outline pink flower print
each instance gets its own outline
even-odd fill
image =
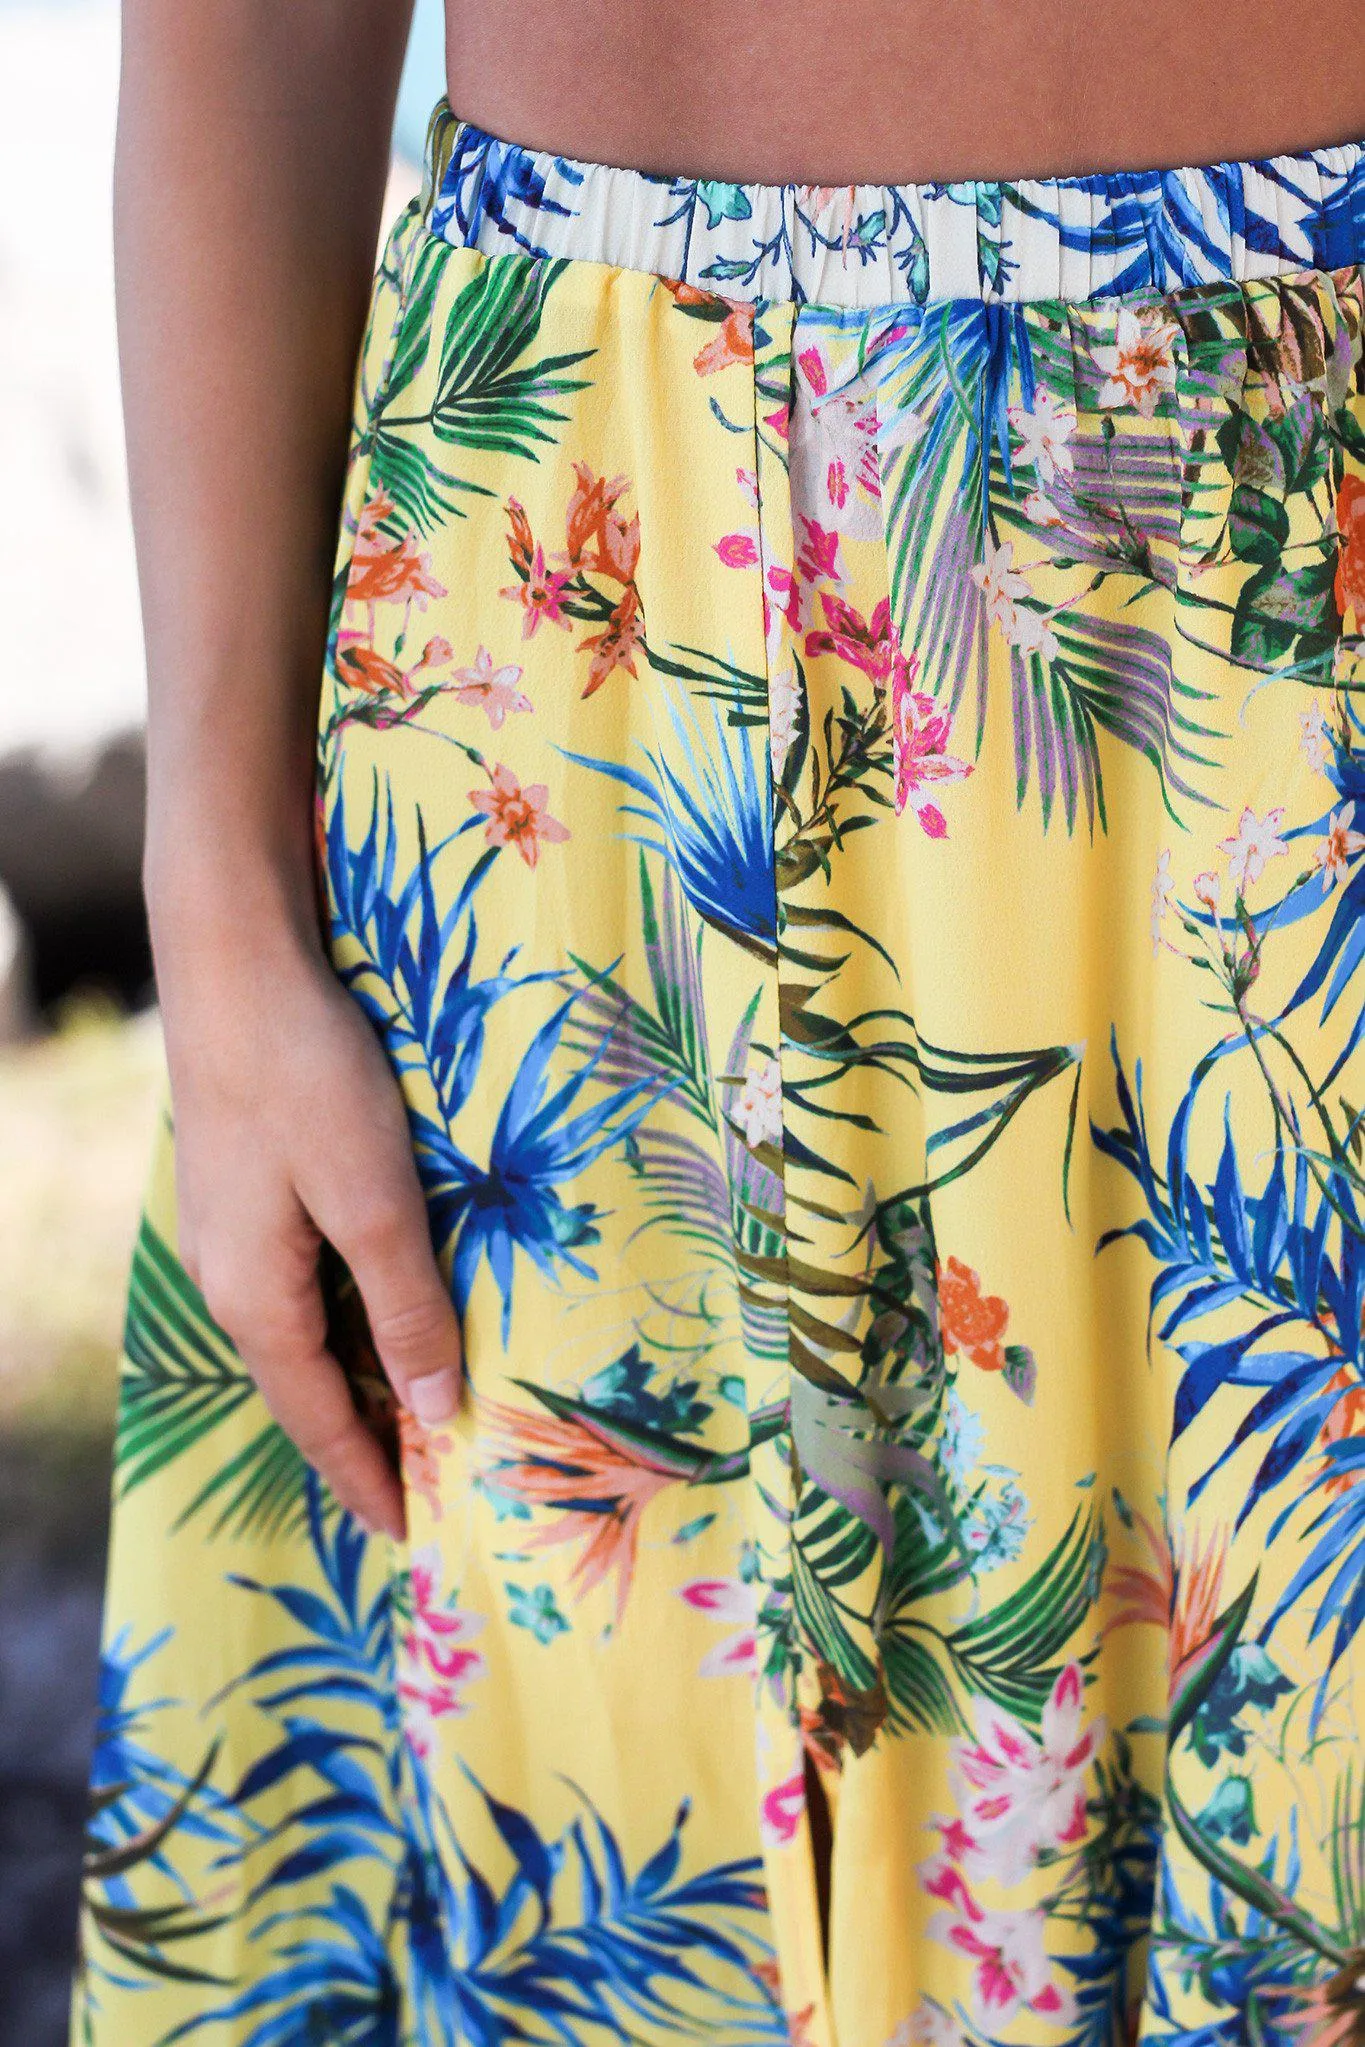
[[[543,784],[521,786],[513,771],[500,762],[490,776],[491,789],[469,791],[469,800],[475,809],[487,816],[486,842],[495,846],[513,845],[529,868],[536,867],[541,843],[561,843],[570,837],[567,826],[547,814],[548,788]]]
[[[480,645],[473,666],[453,670],[451,679],[457,701],[484,709],[493,730],[499,730],[508,714],[530,712],[534,709],[530,699],[516,686],[524,671],[515,664],[494,668],[490,651]]]
[[[798,366],[809,388],[818,396],[824,396],[828,389],[828,378],[824,359],[818,347],[811,346],[799,353],[797,357]]]
[[[838,559],[839,533],[823,527],[814,519],[802,514],[801,522],[805,536],[797,557],[797,570],[809,582],[825,581],[838,582],[843,580]]]
[[[1007,1886],[1023,1881],[1043,1853],[1078,1845],[1086,1831],[1085,1780],[1106,1727],[1101,1716],[1082,1728],[1083,1684],[1080,1665],[1073,1661],[1061,1670],[1043,1710],[1040,1740],[1012,1715],[981,1696],[974,1701],[976,1740],[956,1739],[951,1746],[953,1794],[971,1846],[963,1848],[962,1861],[973,1874],[992,1876]]]
[[[757,1601],[754,1586],[739,1579],[697,1579],[679,1587],[680,1596],[695,1609],[722,1622],[734,1624],[734,1630],[705,1654],[699,1667],[699,1674],[704,1677],[738,1674],[756,1675],[757,1657],[755,1622]]]
[[[563,609],[563,591],[572,578],[569,571],[551,571],[547,568],[543,546],[537,543],[530,561],[526,579],[501,590],[499,594],[521,604],[523,608],[522,634],[524,638],[532,637],[542,622],[549,621],[571,630],[571,622]]]
[[[898,815],[911,805],[923,830],[932,838],[946,837],[947,825],[942,813],[930,799],[929,790],[941,784],[960,780],[973,771],[971,764],[946,751],[952,719],[932,698],[912,687],[918,670],[918,657],[897,652],[892,665],[892,717],[896,783],[896,811]]]
[[[1365,848],[1365,835],[1351,827],[1355,806],[1353,800],[1349,800],[1330,816],[1324,841],[1315,857],[1315,865],[1322,870],[1324,894],[1328,893],[1347,873],[1351,858]]]
[[[440,1601],[441,1556],[435,1544],[414,1551],[409,1569],[414,1616],[400,1643],[398,1689],[408,1741],[420,1756],[429,1756],[436,1740],[436,1721],[470,1710],[460,1688],[488,1671],[482,1653],[468,1645],[484,1624],[483,1616]]]
[[[740,530],[726,535],[718,542],[714,544],[716,553],[725,566],[735,568],[750,568],[756,565],[760,559],[756,535],[752,531]]]
[[[1098,395],[1099,406],[1106,408],[1133,404],[1145,418],[1153,417],[1161,395],[1175,391],[1176,371],[1173,344],[1179,331],[1177,325],[1150,311],[1139,312],[1125,305],[1118,310],[1115,343],[1094,348],[1094,362],[1105,379]]]
[[[787,1845],[796,1837],[805,1811],[806,1797],[803,1769],[772,1787],[763,1798],[760,1810],[760,1830],[765,1842],[775,1846]]]
[[[769,589],[777,602],[780,613],[794,631],[800,628],[800,582],[792,570],[777,564],[769,567],[767,579]]]
[[[1283,807],[1272,808],[1259,820],[1249,806],[1243,808],[1236,833],[1218,842],[1220,850],[1228,855],[1230,871],[1238,893],[1244,895],[1260,877],[1268,861],[1287,852],[1288,848],[1278,834],[1286,816]]]
[[[805,651],[809,657],[831,652],[864,672],[880,687],[890,678],[894,643],[888,598],[879,599],[869,620],[834,592],[822,591],[820,595],[828,629],[807,633]]]
[[[1055,1981],[1045,1946],[1046,1914],[1040,1909],[988,1911],[975,1900],[959,1870],[942,1858],[935,1858],[922,1873],[928,1893],[945,1901],[944,1908],[930,1916],[927,1934],[972,1961],[975,2018],[989,2032],[1010,2024],[1026,2009],[1056,2024],[1073,2023],[1077,2014],[1073,1995]]]

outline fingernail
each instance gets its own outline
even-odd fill
[[[459,1387],[457,1374],[449,1368],[411,1380],[407,1390],[408,1404],[418,1419],[427,1424],[434,1424],[450,1419],[458,1407]]]

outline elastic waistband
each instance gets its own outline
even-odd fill
[[[490,252],[513,249],[643,271],[738,300],[848,307],[970,299],[1078,301],[1301,271],[1341,271],[1365,261],[1365,142],[1237,163],[1064,178],[825,187],[793,183],[724,183],[586,162],[507,141],[460,117],[442,99],[429,124],[422,207],[430,229],[446,241]]]

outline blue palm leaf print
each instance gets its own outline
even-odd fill
[[[457,1306],[463,1311],[480,1261],[486,1258],[503,1299],[503,1341],[510,1339],[515,1253],[519,1248],[545,1277],[554,1278],[561,1263],[588,1279],[594,1272],[580,1252],[598,1240],[598,1209],[591,1201],[570,1205],[561,1198],[560,1185],[580,1177],[608,1150],[627,1141],[672,1082],[649,1076],[612,1090],[584,1109],[574,1106],[598,1067],[600,1051],[552,1088],[548,1073],[578,994],[570,995],[535,1033],[497,1119],[486,1168],[476,1165],[457,1145],[448,1126],[417,1112],[411,1117],[419,1167],[439,1248],[453,1247],[452,1289]]]
[[[475,245],[481,222],[491,220],[529,251],[536,251],[537,244],[516,224],[515,209],[520,208],[533,219],[537,212],[566,217],[572,210],[548,191],[546,177],[529,153],[469,127],[458,137],[430,218],[433,231],[447,240]],[[556,161],[556,171],[570,185],[575,181],[572,165]]]
[[[1067,178],[1056,185],[1068,202],[1049,207],[1039,194],[1048,188],[1010,186],[1011,199],[1022,213],[1048,223],[1063,247],[1115,262],[1098,295],[1111,295],[1148,288],[1167,291],[1227,276],[1229,238],[1240,241],[1249,254],[1277,264],[1333,267],[1332,251],[1350,248],[1337,262],[1353,261],[1358,239],[1351,208],[1359,205],[1360,165],[1342,175],[1339,189],[1324,198],[1320,165],[1292,160],[1256,165],[1257,178],[1250,186],[1242,165],[1232,164],[1127,175]]]
[[[664,856],[696,914],[766,962],[775,956],[777,928],[771,792],[767,771],[760,775],[748,729],[727,724],[719,708],[712,706],[710,743],[693,717],[685,719],[676,706],[670,706],[670,721],[678,752],[676,763],[663,748],[642,748],[649,770],[565,751],[566,758],[618,781],[640,801],[622,805],[623,814],[641,823],[628,837]]]
[[[1365,1466],[1361,1438],[1323,1445],[1323,1429],[1341,1397],[1338,1379],[1344,1367],[1362,1378],[1362,1317],[1365,1313],[1365,1231],[1348,1174],[1278,1136],[1259,1192],[1246,1186],[1226,1110],[1224,1143],[1213,1182],[1201,1187],[1188,1172],[1186,1149],[1196,1096],[1217,1061],[1204,1061],[1172,1121],[1163,1176],[1152,1159],[1141,1103],[1141,1068],[1131,1089],[1114,1052],[1122,1129],[1091,1128],[1096,1146],[1130,1172],[1144,1193],[1148,1216],[1104,1234],[1099,1247],[1129,1234],[1140,1238],[1158,1264],[1151,1291],[1153,1313],[1165,1309],[1156,1333],[1185,1361],[1173,1404],[1172,1441],[1180,1439],[1216,1395],[1233,1386],[1257,1393],[1215,1457],[1189,1486],[1189,1501],[1197,1500],[1224,1466],[1254,1440],[1265,1446],[1232,1525],[1239,1529],[1262,1500],[1288,1487],[1286,1500],[1266,1534],[1272,1543],[1310,1492],[1330,1495],[1307,1533],[1316,1537],[1260,1631],[1262,1643],[1315,1583],[1334,1572],[1314,1614],[1312,1636],[1337,1623],[1323,1685],[1365,1619],[1365,1492],[1359,1486],[1333,1499],[1336,1479]],[[1193,1334],[1196,1323],[1239,1301],[1249,1313],[1236,1332],[1208,1341]]]
[[[386,786],[381,806],[377,779],[366,832],[357,847],[349,845],[344,791],[340,791],[328,825],[327,853],[331,935],[339,954],[337,973],[379,1031],[399,1073],[418,1067],[430,1074],[449,1118],[469,1096],[481,1064],[488,1013],[511,990],[547,975],[513,976],[514,947],[496,972],[479,977],[473,968],[479,938],[473,903],[498,854],[491,848],[475,862],[447,909],[438,911],[433,870],[439,858],[459,842],[458,832],[428,849],[423,818],[417,816],[418,856],[409,875],[399,881],[392,791]]]

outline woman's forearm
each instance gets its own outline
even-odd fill
[[[146,877],[151,916],[182,945],[213,944],[219,914],[244,938],[311,937],[310,832],[314,723],[355,358],[375,255],[393,106],[410,11],[406,0],[229,0],[186,9],[180,0],[127,0],[114,201],[118,310],[132,502],[146,630],[149,696],[149,792]]]
[[[130,477],[149,671],[149,806],[145,875],[174,1109],[177,1254],[278,1420],[351,1511],[398,1536],[405,1527],[401,1487],[383,1446],[364,1424],[328,1339],[318,1247],[333,1244],[355,1276],[379,1357],[407,1410],[435,1422],[460,1400],[460,1328],[433,1249],[400,1088],[371,1025],[331,970],[318,930],[312,834],[316,713],[355,364],[374,263],[392,110],[409,13],[408,0],[127,0],[116,181],[117,291]]]

